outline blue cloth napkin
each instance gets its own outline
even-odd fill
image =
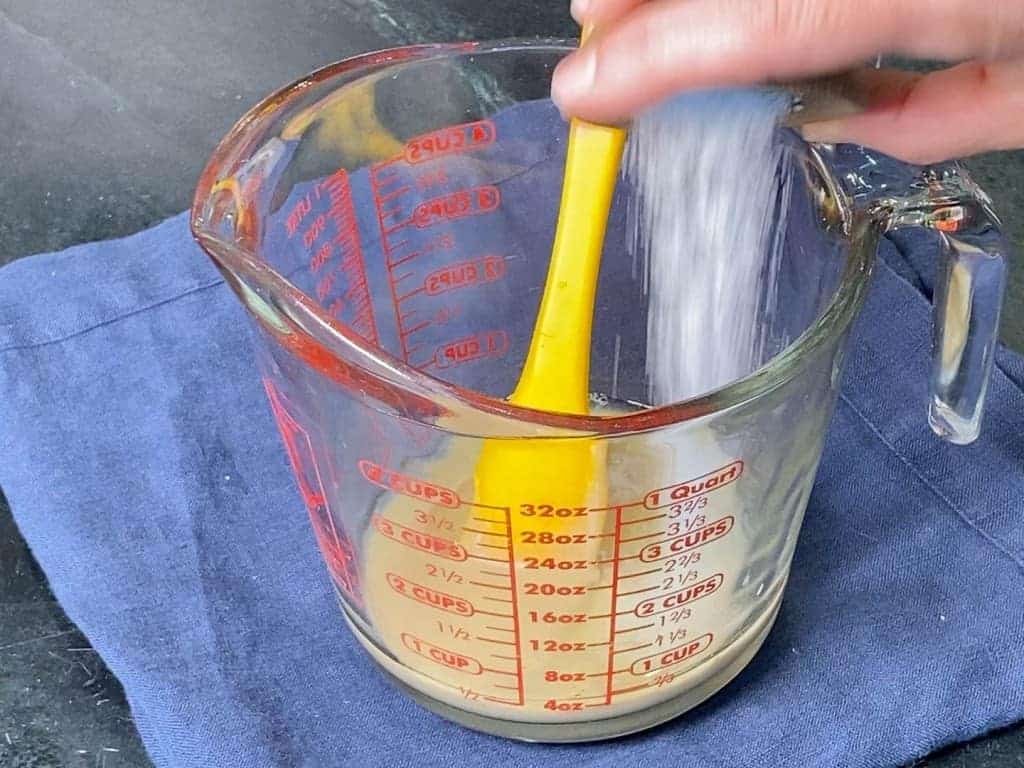
[[[177,217],[139,235],[22,260],[0,270],[0,480],[19,525],[61,603],[123,683],[142,739],[159,768],[382,766],[639,766],[878,766],[902,764],[942,746],[1024,718],[1024,361],[1000,349],[983,437],[970,448],[954,448],[934,438],[924,422],[930,316],[926,299],[936,244],[920,235],[886,243],[867,305],[853,336],[843,389],[778,623],[761,652],[733,684],[702,707],[654,731],[612,742],[576,747],[519,744],[467,731],[422,710],[384,681],[344,627],[257,374],[245,313]]]

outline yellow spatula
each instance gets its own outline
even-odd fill
[[[588,413],[591,336],[596,289],[607,222],[625,140],[625,130],[591,124],[573,118],[570,124],[562,198],[547,278],[532,339],[520,379],[509,400],[516,405],[571,414]],[[485,443],[475,473],[477,497],[483,503],[512,506],[514,525],[521,504],[531,519],[531,530],[550,530],[566,525],[563,517],[530,515],[531,506],[551,505],[554,509],[602,505],[605,492],[604,454],[599,444],[586,438],[560,440],[492,440]]]

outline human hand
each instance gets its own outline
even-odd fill
[[[1024,147],[1024,0],[687,0],[573,0],[573,16],[596,29],[583,46],[560,63],[555,73],[551,95],[564,113],[598,122],[620,122],[678,91],[795,80],[855,68],[880,53],[963,63],[929,74],[866,68],[855,71],[850,78],[868,106],[860,114],[803,126],[804,136],[813,141],[860,143],[914,163],[927,163],[984,151]]]

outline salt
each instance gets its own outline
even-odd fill
[[[769,319],[775,310],[775,287],[788,204],[790,175],[782,172],[785,147],[779,136],[779,125],[791,102],[784,93],[765,89],[713,91],[683,94],[639,116],[632,126],[624,160],[624,174],[633,191],[629,215],[633,261],[642,268],[648,307],[647,366],[651,404],[661,405],[703,394],[749,374],[763,362]]]

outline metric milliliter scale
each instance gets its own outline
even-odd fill
[[[399,48],[339,63],[292,85],[257,106],[221,144],[202,177],[193,212],[193,230],[254,318],[267,393],[346,618],[356,638],[395,682],[425,706],[465,725],[519,739],[580,742],[644,729],[690,708],[722,688],[758,652],[779,608],[801,522],[840,381],[845,341],[865,295],[878,237],[887,228],[920,224],[942,230],[948,258],[935,292],[937,333],[929,422],[946,439],[967,443],[977,435],[1004,285],[1003,244],[985,198],[956,167],[886,170],[859,148],[810,147],[785,131],[791,150],[780,174],[793,174],[781,265],[771,291],[780,310],[765,320],[768,345],[747,376],[680,404],[647,404],[646,312],[642,270],[624,256],[629,188],[618,189],[601,266],[591,350],[590,415],[542,413],[506,401],[520,376],[545,282],[565,160],[566,125],[548,99],[551,70],[571,44],[515,42]],[[531,474],[558,469],[551,455],[591,450],[595,478],[585,498],[568,503],[556,492],[533,497]],[[522,453],[523,484],[490,495],[475,482],[482,451],[494,445]],[[713,351],[713,338],[688,340]]]

